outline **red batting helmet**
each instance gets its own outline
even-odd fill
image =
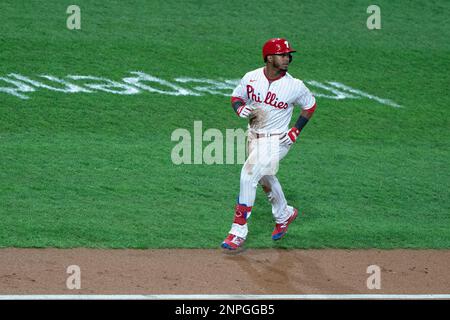
[[[297,51],[290,47],[290,45],[286,39],[282,38],[272,38],[267,41],[264,45],[262,50],[263,52],[263,57],[264,61],[266,61],[267,55],[282,54],[294,52],[296,52]]]

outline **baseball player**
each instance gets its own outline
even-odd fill
[[[236,250],[243,246],[248,234],[247,222],[251,214],[255,200],[257,185],[261,185],[272,205],[272,211],[276,224],[272,234],[272,240],[279,240],[286,234],[288,227],[296,218],[298,214],[298,209],[288,205],[281,186],[275,174],[278,169],[278,161],[284,158],[315,111],[316,105],[315,98],[301,80],[294,78],[288,72],[288,67],[292,60],[292,53],[296,52],[287,40],[282,38],[274,38],[267,41],[264,45],[262,51],[265,66],[249,72],[244,76],[233,92],[231,100],[232,107],[238,116],[249,119],[248,142],[248,157],[241,170],[239,195],[235,209],[234,219],[228,235],[222,243],[220,247],[230,250]],[[289,128],[294,106],[300,106],[301,112],[294,126]]]

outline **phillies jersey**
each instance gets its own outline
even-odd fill
[[[307,110],[311,108],[315,105],[315,98],[302,81],[293,77],[288,73],[283,73],[278,79],[269,80],[265,74],[265,68],[262,67],[246,73],[232,93],[232,101],[239,100],[243,101],[246,105],[255,105],[255,110],[258,109],[255,113],[259,118],[257,127],[248,126],[257,133],[282,133],[288,130],[294,108],[294,106],[300,106],[303,110]]]

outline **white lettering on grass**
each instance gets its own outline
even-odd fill
[[[140,93],[144,91],[156,94],[179,96],[203,96],[209,94],[213,95],[230,96],[235,86],[239,83],[239,79],[223,80],[215,80],[202,78],[182,77],[178,77],[174,79],[175,83],[141,72],[134,71],[130,72],[134,77],[126,77],[121,80],[124,82],[114,81],[106,78],[87,75],[69,75],[65,78],[78,81],[76,85],[64,79],[48,75],[40,75],[40,77],[58,84],[62,85],[62,87],[55,87],[16,73],[11,73],[6,77],[0,77],[0,81],[3,81],[13,85],[15,87],[0,87],[0,93],[10,94],[21,99],[28,99],[29,97],[23,93],[34,92],[38,88],[67,93],[93,93],[101,91],[114,94],[127,95],[132,95]],[[305,80],[306,84],[311,87],[311,91],[316,97],[336,100],[365,98],[376,101],[382,104],[397,108],[401,106],[391,100],[378,97],[335,81],[329,81],[325,83],[313,80]],[[193,88],[186,88],[180,85],[191,85]]]
[[[36,91],[35,90],[34,88],[22,82],[7,78],[3,77],[0,77],[0,81],[3,81],[13,85],[16,87],[0,87],[0,93],[3,92],[17,97],[21,99],[29,99],[29,97],[21,93],[32,92]]]
[[[85,80],[98,81],[103,83],[86,83],[83,85],[92,89],[106,92],[116,94],[121,94],[125,95],[136,94],[140,92],[140,90],[132,86],[121,83],[104,78],[91,76],[73,75],[69,75],[68,78],[75,80]]]
[[[392,101],[388,99],[379,98],[379,97],[366,93],[360,90],[355,89],[338,82],[327,82],[330,84],[338,88],[349,92],[369,99],[374,100],[382,104],[398,108],[401,107],[401,106]]]
[[[85,92],[89,93],[93,91],[91,91],[71,83],[59,78],[47,75],[40,75],[40,77],[44,78],[56,83],[64,85],[60,88],[50,86],[38,81],[33,80],[29,78],[19,74],[12,73],[7,76],[13,77],[21,81],[29,84],[37,88],[42,88],[53,91],[68,93]]]
[[[230,92],[232,92],[236,85],[230,83],[224,82],[208,79],[198,79],[186,77],[181,77],[179,78],[175,78],[175,81],[182,83],[193,83],[204,84],[200,86],[198,85],[193,88],[194,90],[211,94],[216,95],[230,96]]]
[[[357,98],[357,97],[348,93],[341,91],[336,88],[331,87],[317,81],[311,80],[307,81],[305,81],[308,85],[322,89],[328,91],[328,92],[334,94],[332,95],[325,94],[317,92],[315,92],[312,88],[311,90],[314,96],[319,97],[323,97],[323,98],[339,100],[344,99],[353,99]]]
[[[123,81],[134,86],[147,91],[155,93],[170,95],[176,95],[174,96],[183,95],[181,96],[192,95],[197,96],[201,94],[199,94],[183,88],[169,82],[165,80],[149,75],[142,72],[130,72],[133,74],[137,75],[137,77],[128,77],[123,79]],[[158,83],[156,84],[172,89],[168,91],[156,88],[147,85],[142,82]]]

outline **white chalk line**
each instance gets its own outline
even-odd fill
[[[293,295],[206,295],[172,295],[168,294],[154,295],[82,295],[63,295],[0,295],[0,300],[439,300],[450,300],[450,294],[315,294]]]

